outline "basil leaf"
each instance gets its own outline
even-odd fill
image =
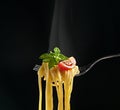
[[[50,62],[50,59],[46,59],[48,58],[44,59],[43,58],[43,62]]]
[[[58,64],[60,61],[68,59],[68,57],[64,56],[66,55],[61,54],[61,52],[59,48],[57,47],[56,47],[53,49],[53,53],[51,50],[49,53],[45,53],[40,56],[39,59],[42,59],[43,62],[48,62],[49,68],[51,68]]]
[[[49,68],[55,67],[54,66],[58,63],[54,60],[56,59],[51,59],[49,62]]]
[[[42,54],[39,58],[39,59],[43,59],[51,57],[50,54],[46,53]]]
[[[60,53],[60,49],[57,47],[55,47],[54,50],[55,53],[58,54]]]
[[[59,58],[62,60],[67,60],[69,58],[65,56],[66,55],[60,54],[59,53]]]

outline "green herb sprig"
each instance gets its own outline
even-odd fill
[[[45,53],[41,55],[40,55],[39,59],[42,59],[43,62],[48,62],[49,68],[51,68],[58,64],[59,62],[64,60],[68,59],[68,57],[62,54],[59,48],[57,47],[56,46],[53,50],[53,53],[51,50],[49,53]]]

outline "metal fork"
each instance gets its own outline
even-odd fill
[[[75,75],[77,76],[81,76],[85,74],[90,70],[91,70],[91,68],[99,62],[103,60],[108,59],[120,57],[120,53],[118,54],[110,55],[103,57],[100,58],[95,61],[90,63],[87,65],[80,67],[79,66],[80,72],[80,74]],[[36,64],[33,69],[34,71],[38,71],[38,70],[40,67],[41,66]]]

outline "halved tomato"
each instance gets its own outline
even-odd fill
[[[72,69],[76,64],[76,61],[74,57],[71,57],[66,60],[59,62],[58,66],[59,70],[63,71]]]

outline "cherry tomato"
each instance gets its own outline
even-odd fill
[[[71,57],[66,60],[59,62],[58,66],[59,70],[63,71],[72,69],[76,64],[76,61],[74,57]]]

